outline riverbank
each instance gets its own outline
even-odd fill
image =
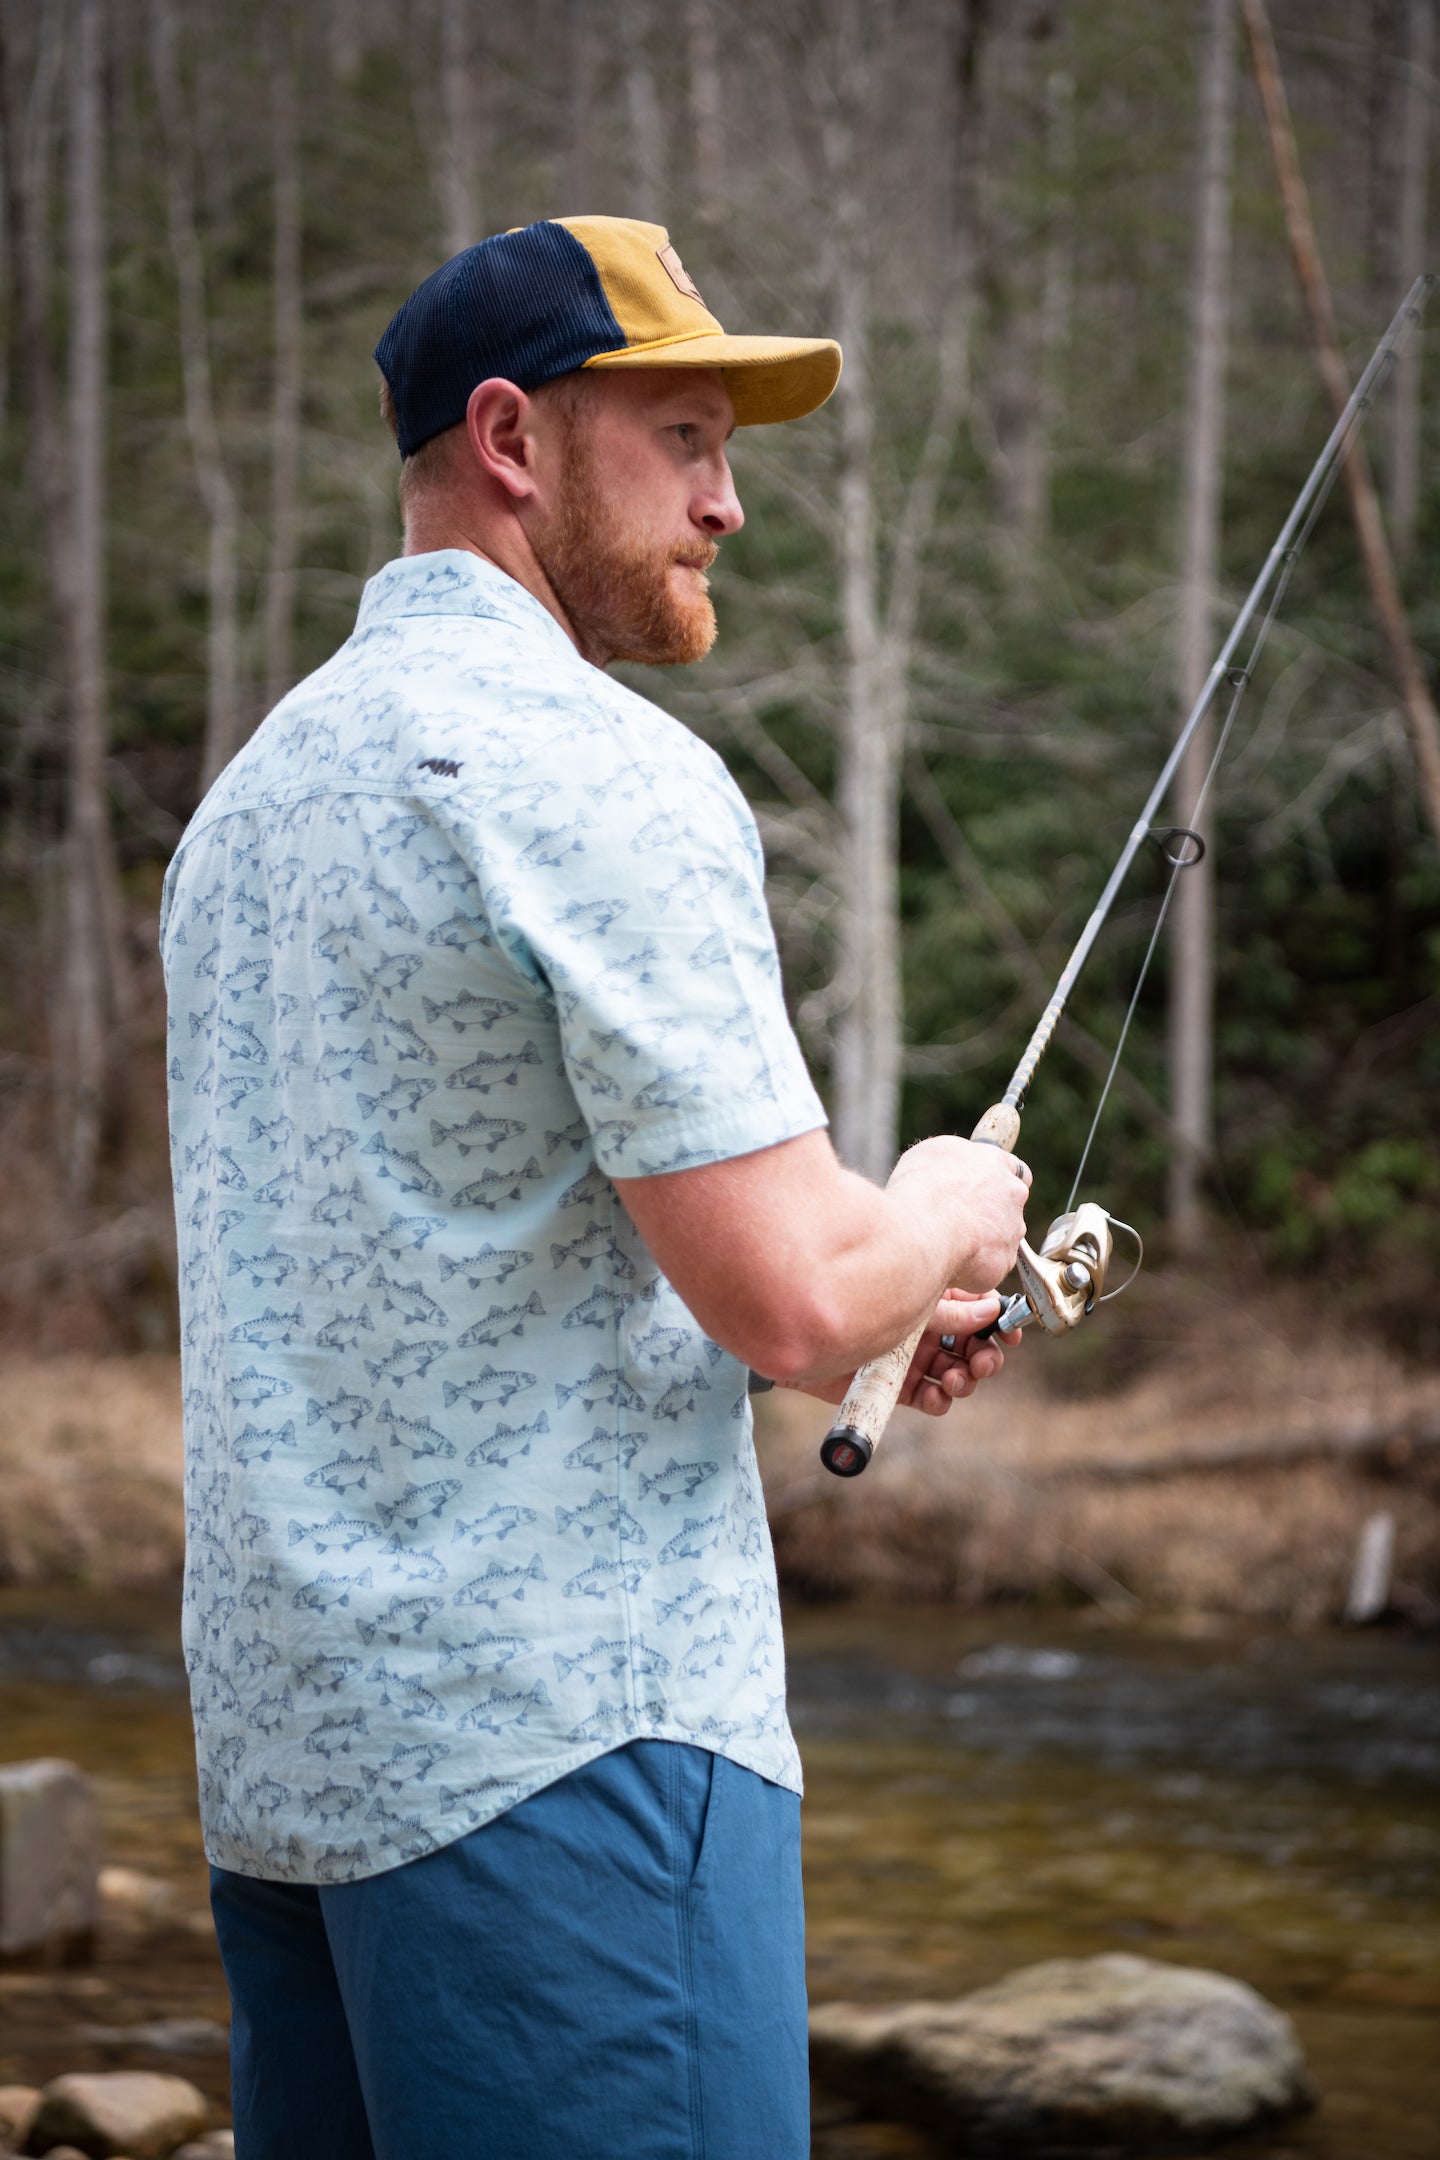
[[[95,1588],[158,1589],[179,1579],[183,1557],[182,1444],[179,1361],[172,1356],[92,1357],[72,1353],[37,1359],[12,1351],[0,1356],[0,1585],[72,1584]]]
[[[1108,1380],[1082,1337],[1024,1343],[1002,1376],[941,1422],[901,1413],[862,1480],[836,1481],[819,1468],[816,1451],[829,1414],[811,1399],[779,1392],[757,1400],[757,1439],[783,1581],[804,1598],[899,1597],[976,1607],[1017,1601],[1097,1606],[1118,1616],[1147,1612],[1234,1616],[1307,1628],[1341,1617],[1363,1525],[1381,1512],[1394,1516],[1396,1537],[1388,1610],[1417,1626],[1440,1623],[1440,1373],[1403,1372],[1381,1347],[1338,1337],[1317,1350],[1300,1305],[1239,1342],[1229,1313],[1137,1309],[1126,1342],[1143,1369]],[[178,1582],[183,1544],[179,1362],[171,1357],[31,1357],[12,1350],[0,1358],[0,1583],[146,1589]]]

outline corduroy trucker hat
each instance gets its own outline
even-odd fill
[[[739,426],[798,419],[827,400],[840,375],[841,349],[831,340],[728,335],[706,307],[662,226],[598,215],[540,222],[487,239],[445,262],[406,300],[385,331],[373,354],[394,399],[402,458],[464,418],[471,391],[483,380],[501,376],[527,391],[573,370],[686,366],[722,369]]]

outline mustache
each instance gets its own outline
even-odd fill
[[[718,558],[719,548],[715,541],[693,541],[677,545],[670,551],[669,559],[672,563],[705,572],[712,567]]]

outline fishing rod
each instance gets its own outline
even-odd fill
[[[1293,570],[1378,386],[1416,324],[1436,276],[1418,277],[1368,361],[1233,624],[999,1102],[984,1113],[970,1138],[1014,1152],[1025,1097],[1080,973],[1139,850],[1148,838],[1158,841],[1171,872],[1064,1213],[1051,1224],[1037,1250],[1022,1240],[1016,1262],[1022,1290],[1005,1301],[995,1322],[979,1332],[981,1338],[1038,1320],[1047,1334],[1065,1333],[1134,1278],[1144,1257],[1139,1234],[1093,1202],[1073,1205],[1177,876],[1200,860],[1205,846],[1194,828]],[[844,1478],[865,1470],[894,1409],[929,1316],[901,1343],[858,1371],[819,1452],[826,1468]],[[1230,685],[1231,701],[1187,827],[1155,827],[1155,816],[1222,684]],[[1105,1288],[1116,1228],[1134,1237],[1138,1255],[1130,1277],[1113,1291]],[[1243,663],[1236,666],[1236,654],[1258,614],[1260,623]]]

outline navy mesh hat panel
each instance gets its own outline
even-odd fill
[[[490,376],[503,376],[526,391],[581,366],[594,355],[624,349],[626,338],[609,305],[589,252],[559,223],[543,222],[481,242],[442,265],[406,300],[383,334],[373,354],[389,385],[398,416],[400,454],[407,457],[427,439],[463,419],[471,390]]]

